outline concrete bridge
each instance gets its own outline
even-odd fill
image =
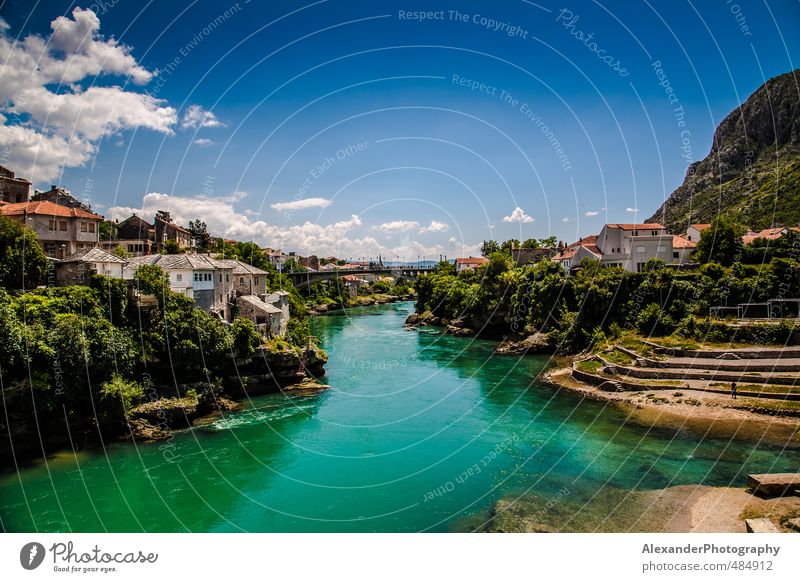
[[[312,284],[328,280],[333,280],[338,279],[347,275],[353,275],[358,276],[366,274],[373,274],[393,277],[398,280],[408,280],[416,278],[418,275],[435,271],[435,267],[401,266],[392,266],[388,267],[374,267],[359,269],[335,269],[320,271],[295,271],[283,273],[291,279],[295,287],[301,289],[307,287]]]

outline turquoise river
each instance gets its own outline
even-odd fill
[[[547,501],[568,492],[553,511],[562,511],[565,530],[580,527],[571,516],[603,491],[649,490],[688,484],[744,486],[747,472],[797,471],[799,449],[718,436],[702,436],[684,429],[657,429],[632,420],[623,410],[565,394],[533,381],[549,358],[493,356],[494,342],[441,335],[432,329],[406,330],[402,324],[414,305],[398,303],[314,318],[312,328],[330,355],[325,381],[333,388],[315,395],[266,395],[248,401],[242,410],[175,434],[171,442],[147,444],[113,443],[100,450],[68,452],[0,476],[0,525],[4,531],[239,531],[284,532],[304,531],[373,532],[460,531],[480,528],[498,500],[519,494]]]

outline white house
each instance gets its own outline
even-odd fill
[[[709,229],[711,226],[711,224],[702,224],[698,223],[696,224],[690,224],[687,230],[686,238],[691,242],[696,243],[700,240],[701,235],[703,231]]]
[[[482,265],[489,262],[487,258],[481,257],[470,257],[466,258],[456,258],[455,261],[456,272],[459,273],[463,271],[469,271],[473,270]]]
[[[569,245],[553,258],[567,271],[578,267],[585,258],[599,260],[604,267],[619,267],[631,272],[641,272],[647,262],[652,259],[661,259],[667,264],[681,264],[690,262],[696,243],[685,237],[668,234],[665,226],[656,223],[632,224],[614,224],[605,224],[599,235],[587,237]]]

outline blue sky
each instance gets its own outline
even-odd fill
[[[800,4],[796,2],[540,2],[315,2],[201,1],[182,3],[97,0],[91,3],[43,2],[4,1],[0,70],[1,162],[41,185],[60,183],[108,217],[167,208],[181,222],[201,216],[216,234],[309,253],[351,257],[384,255],[405,257],[474,254],[480,240],[555,236],[566,241],[597,232],[604,222],[635,222],[647,218],[682,180],[687,165],[706,156],[716,124],[768,78],[797,68],[800,59]]]

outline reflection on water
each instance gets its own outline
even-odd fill
[[[408,331],[402,325],[413,305],[404,303],[356,309],[314,319],[313,330],[330,355],[325,382],[333,387],[322,394],[294,396],[279,394],[255,398],[239,412],[229,413],[201,427],[175,434],[171,442],[143,445],[113,444],[104,450],[65,455],[0,478],[0,519],[8,531],[442,531],[471,528],[485,520],[500,499],[519,496],[531,503],[545,506],[561,493],[564,498],[542,518],[577,524],[602,523],[580,512],[587,502],[607,504],[631,494],[679,484],[744,485],[746,473],[798,469],[798,449],[718,438],[699,440],[696,434],[678,427],[657,429],[632,421],[624,411],[577,399],[534,382],[549,360],[544,357],[494,357],[496,343],[441,335],[434,330]],[[628,502],[626,511],[639,506]]]

